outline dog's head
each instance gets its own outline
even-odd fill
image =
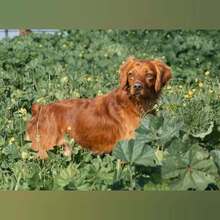
[[[153,94],[159,94],[163,86],[165,86],[168,81],[171,77],[171,70],[166,64],[159,60],[142,60],[131,57],[129,57],[121,66],[119,71],[120,73],[120,87],[129,91],[130,94],[136,96],[148,97],[152,95]]]

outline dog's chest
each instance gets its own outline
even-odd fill
[[[140,118],[136,115],[135,114],[131,114],[127,115],[125,114],[123,118],[124,119],[122,123],[123,123],[123,130],[124,130],[122,139],[124,140],[128,140],[134,138],[135,138],[135,131],[138,127],[140,122]]]

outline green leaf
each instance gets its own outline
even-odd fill
[[[184,123],[184,128],[183,130],[187,133],[188,133],[194,137],[202,139],[209,135],[213,132],[214,126],[214,118],[215,118],[212,106],[208,103],[208,95],[203,94],[199,96],[194,96],[191,101],[184,104],[186,105],[182,108],[180,108],[179,114],[181,119]]]
[[[136,137],[137,140],[142,143],[148,143],[155,142],[158,144],[163,146],[170,141],[173,137],[177,137],[179,136],[179,132],[181,129],[183,125],[183,123],[174,118],[170,118],[164,117],[162,115],[158,116],[147,116],[142,122],[140,126],[136,131],[137,134]]]
[[[181,178],[172,185],[173,190],[186,190],[190,189],[205,190],[207,186],[211,183],[215,183],[215,179],[213,176],[198,170],[192,170],[194,171],[190,172],[185,171],[181,176]]]
[[[169,191],[170,189],[170,188],[167,184],[163,183],[164,184],[158,184],[148,183],[144,185],[144,191]]]
[[[212,156],[217,166],[219,171],[220,171],[220,150],[213,150],[213,152],[212,150],[210,154],[212,155]]]
[[[162,177],[165,179],[171,179],[177,177],[179,177],[181,171],[186,169],[187,163],[187,161],[183,159],[180,155],[178,156],[170,155],[172,156],[167,156],[162,167]]]
[[[185,153],[178,155],[180,156],[174,155],[168,155],[163,164],[162,171],[162,177],[165,179],[169,179],[176,178],[174,183],[172,185],[173,190],[185,190],[192,189],[203,190],[211,183],[215,183],[215,179],[217,175],[217,169],[213,160],[210,156],[208,152],[196,145],[195,145],[189,150]]]
[[[5,142],[4,138],[1,136],[0,137],[0,146],[3,146]]]
[[[10,156],[11,158],[15,158],[14,159],[19,157],[19,153],[18,149],[16,145],[12,143],[13,144],[9,144],[4,147],[2,151],[5,155]]]
[[[192,133],[191,135],[194,137],[203,139],[208,135],[212,133],[214,127],[214,123],[215,122],[211,121],[210,125],[207,130],[207,131],[195,134]]]
[[[156,166],[156,164],[157,158],[156,158],[154,150],[149,146],[134,140],[129,140],[131,141],[124,141],[120,142],[116,148],[114,149],[113,154],[116,158],[130,163],[133,164],[135,164],[147,166]]]
[[[187,151],[188,151],[191,146],[191,142],[190,144],[188,137],[185,141],[183,137],[182,139],[180,138],[174,138],[171,142],[167,148],[167,151],[172,155],[179,155]]]
[[[73,181],[76,176],[77,176],[79,171],[78,170],[76,165],[75,164],[71,164],[66,168],[62,169],[59,174],[55,177],[55,185],[56,185],[62,188],[66,186],[71,182]]]

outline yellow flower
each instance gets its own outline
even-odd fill
[[[28,153],[23,151],[21,154],[22,159],[24,160],[28,158]]]
[[[193,94],[193,92],[194,91],[190,90],[189,89],[188,94],[191,98]]]
[[[74,96],[78,98],[80,97],[80,93],[76,91],[74,91],[73,93],[73,97]]]
[[[171,86],[167,86],[167,88],[169,91],[172,87]]]
[[[87,76],[87,81],[92,81],[93,79],[90,75],[88,78]]]
[[[25,115],[27,114],[27,110],[25,108],[21,108],[18,110],[18,114],[19,113],[24,116]]]
[[[62,77],[60,81],[61,81],[62,85],[63,84],[67,83],[69,79],[67,78],[69,77],[66,76]]]
[[[190,89],[186,95],[184,95],[184,98],[189,99],[191,99],[193,95],[193,91],[191,90]]]
[[[184,87],[181,85],[179,85],[179,88],[182,89]]]
[[[13,137],[12,136],[9,140],[9,144],[11,144],[15,142],[15,138]]]
[[[101,90],[99,90],[97,94],[100,95],[102,95],[103,94]]]
[[[214,91],[211,89],[209,89],[209,93],[212,94]]]
[[[206,75],[204,76],[207,76],[211,73],[208,71],[207,70],[204,74]]]
[[[203,83],[201,82],[200,81],[198,85],[200,88],[203,87]]]

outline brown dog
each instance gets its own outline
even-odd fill
[[[69,151],[68,147],[64,140],[64,135],[67,134],[83,147],[87,148],[96,153],[110,153],[118,141],[123,140],[127,140],[133,138],[135,129],[139,126],[140,119],[143,114],[151,111],[159,96],[162,88],[171,77],[171,71],[169,67],[161,61],[155,60],[141,60],[130,57],[124,62],[120,68],[120,87],[104,95],[91,99],[79,99],[63,100],[50,104],[45,105],[37,104],[32,104],[32,119],[28,122],[26,135],[27,139],[31,140],[33,149],[37,151],[40,158],[43,159],[48,158],[47,151],[58,145],[63,145],[67,154]]]

